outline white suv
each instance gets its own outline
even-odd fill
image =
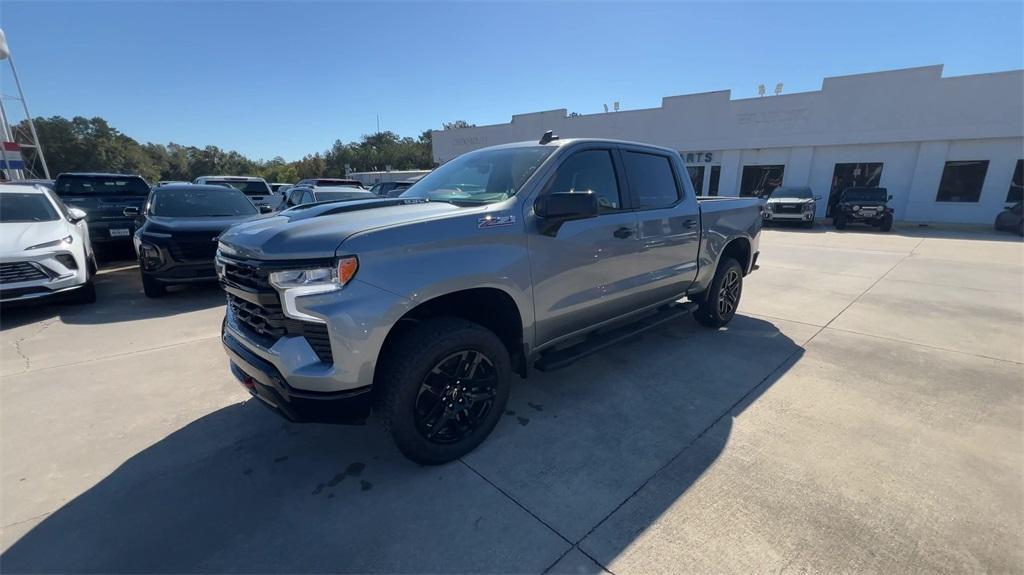
[[[76,208],[68,208],[50,191],[40,186],[0,185],[0,303],[31,299],[66,292],[81,303],[92,303],[97,299],[92,277],[96,270],[95,259],[90,242],[85,212]]]

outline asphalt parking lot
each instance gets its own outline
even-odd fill
[[[95,306],[53,305],[3,311],[0,358],[0,435],[3,571],[465,572],[646,573],[847,572],[1022,572],[1024,556],[1024,245],[1013,235],[898,229],[891,232],[770,229],[762,235],[760,269],[747,279],[740,313],[728,329],[710,332],[686,318],[556,373],[534,373],[514,386],[508,411],[491,438],[461,462],[422,468],[403,459],[376,425],[345,427],[288,424],[253,402],[229,374],[218,337],[224,302],[216,287],[177,290],[161,301],[144,299],[135,268],[111,266],[100,276]]]

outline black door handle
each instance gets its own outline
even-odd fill
[[[625,227],[620,227],[612,233],[616,238],[623,239],[629,238],[634,232],[633,228]]]

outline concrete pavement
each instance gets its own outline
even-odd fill
[[[708,331],[685,319],[563,370],[516,382],[506,417],[489,440],[462,461],[440,467],[420,467],[403,460],[378,428],[288,424],[255,405],[229,375],[217,338],[224,300],[215,288],[175,291],[162,301],[145,300],[134,268],[102,274],[96,306],[51,305],[3,312],[0,340],[0,513],[4,571],[246,571],[650,573],[784,571],[1019,572],[1024,570],[1024,349],[1024,246],[1011,236],[904,229],[893,232],[771,229],[763,233],[761,268],[747,279],[740,316],[726,330]]]

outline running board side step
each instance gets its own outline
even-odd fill
[[[540,371],[545,372],[553,371],[567,366],[576,361],[601,350],[647,331],[692,313],[699,306],[692,302],[683,302],[673,306],[668,310],[654,313],[634,322],[613,329],[609,331],[596,333],[588,337],[581,342],[566,348],[552,350],[541,354],[539,359],[534,363],[534,367]]]

